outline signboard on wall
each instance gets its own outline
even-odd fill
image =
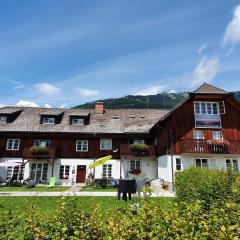
[[[202,114],[196,115],[195,113],[195,127],[198,128],[221,128],[221,116],[217,114],[218,115],[210,115]]]

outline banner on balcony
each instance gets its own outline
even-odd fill
[[[219,115],[207,115],[201,114],[203,115],[195,115],[195,127],[198,128],[221,128],[221,116]]]

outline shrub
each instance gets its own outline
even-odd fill
[[[175,183],[176,189],[177,200],[180,205],[188,204],[198,200],[202,201],[204,209],[208,209],[212,203],[216,203],[215,204],[224,202],[233,197],[233,187],[240,184],[239,174],[235,173],[231,171],[215,170],[210,170],[202,168],[190,168],[184,171],[177,174]],[[234,201],[237,201],[236,197]]]
[[[32,146],[30,150],[31,150],[32,153],[43,153],[48,152],[48,147],[40,146]]]
[[[4,239],[13,240],[17,239],[24,240],[75,240],[79,239],[86,240],[157,240],[187,240],[191,239],[200,240],[212,240],[216,239],[229,240],[239,239],[240,233],[240,206],[232,202],[224,202],[220,208],[214,204],[211,205],[207,212],[203,210],[201,201],[197,200],[189,205],[184,209],[180,211],[177,204],[173,210],[164,211],[161,206],[161,202],[153,205],[148,198],[141,202],[139,210],[133,212],[130,208],[114,208],[105,218],[101,213],[105,210],[96,204],[92,204],[92,207],[87,211],[83,211],[80,204],[74,198],[68,198],[62,197],[54,215],[40,215],[37,210],[37,205],[28,207],[25,212],[20,213],[16,210],[1,215],[0,222],[0,239]]]
[[[149,147],[148,145],[144,144],[134,144],[130,145],[131,150],[134,152],[139,153],[143,153],[148,151]]]

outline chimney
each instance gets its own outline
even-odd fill
[[[96,102],[95,105],[95,114],[103,114],[104,112],[104,106],[103,102]]]

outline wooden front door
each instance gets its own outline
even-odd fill
[[[77,176],[76,183],[84,183],[86,178],[86,165],[78,165],[77,168]]]

